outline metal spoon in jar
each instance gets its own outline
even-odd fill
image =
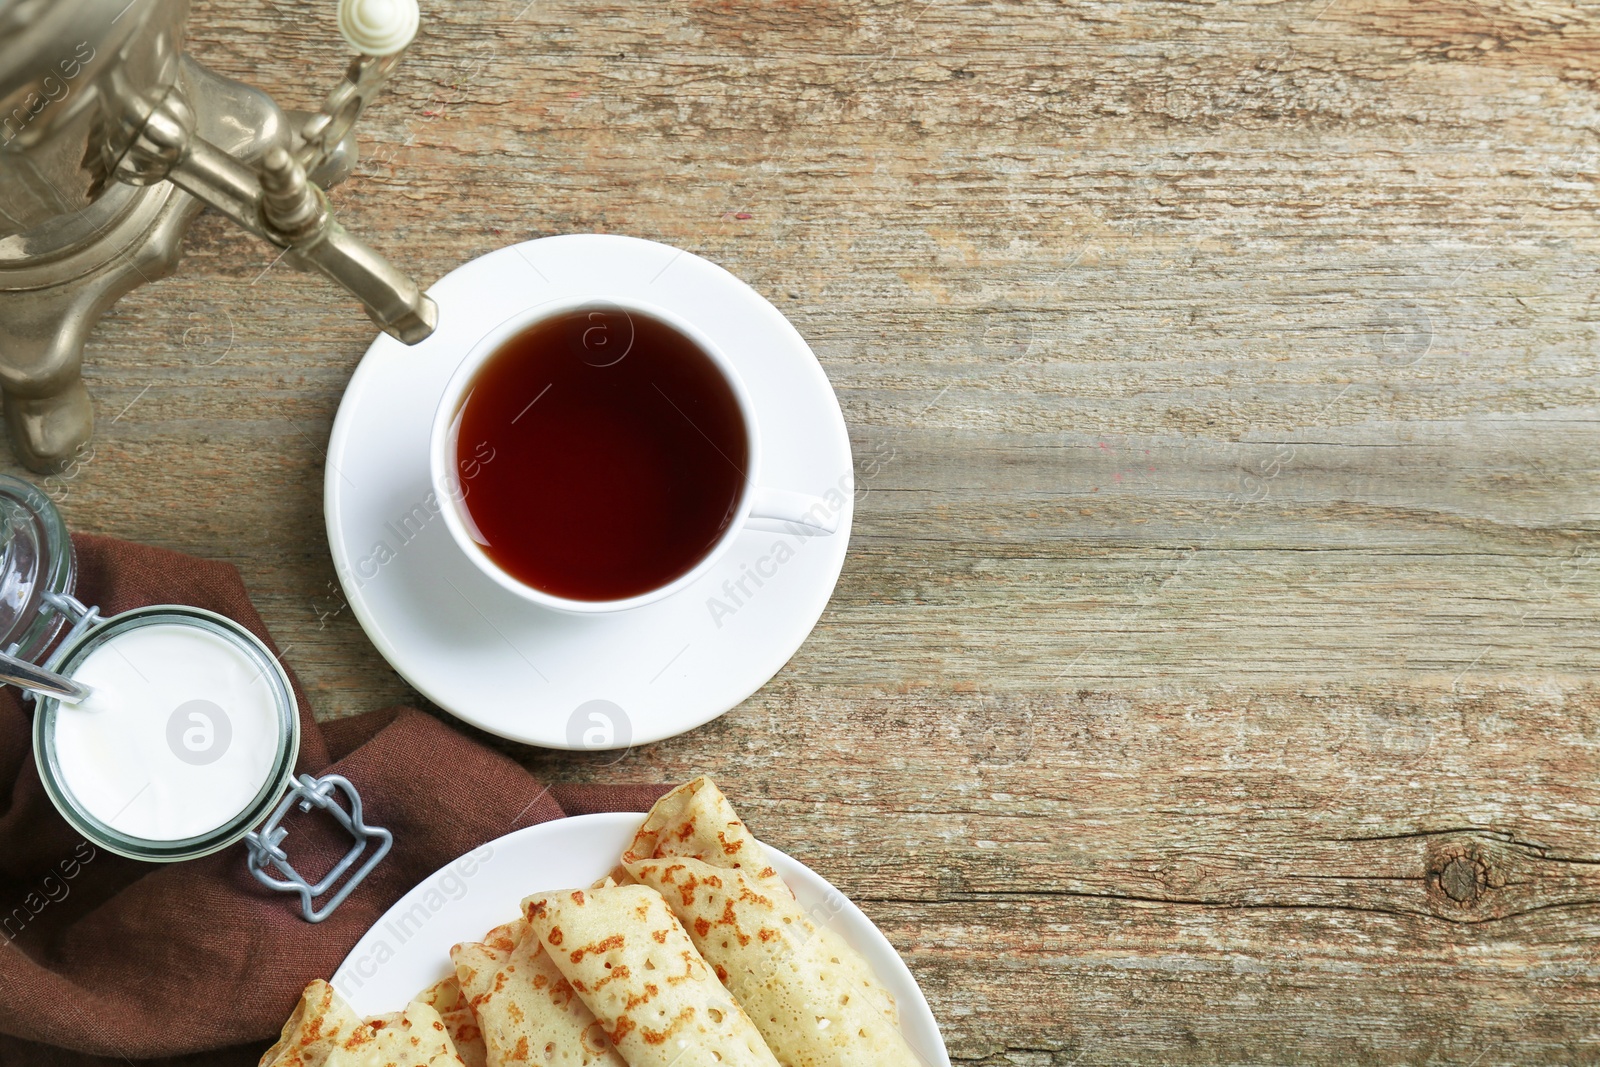
[[[34,693],[55,698],[65,703],[76,704],[87,698],[93,691],[90,687],[24,660],[5,653],[0,653],[0,683],[11,684]]]

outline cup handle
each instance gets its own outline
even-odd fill
[[[834,534],[838,528],[838,514],[822,498],[791,491],[756,486],[751,493],[751,504],[747,524],[760,528],[775,525],[781,530],[786,525],[798,525],[815,534]]]

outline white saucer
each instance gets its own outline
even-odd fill
[[[429,289],[441,311],[435,334],[413,348],[380,334],[353,374],[333,427],[325,481],[325,510],[332,555],[346,598],[367,634],[392,666],[430,701],[486,731],[552,749],[604,749],[651,742],[692,729],[731,709],[770,679],[797,650],[822,613],[843,565],[853,513],[852,458],[845,424],[832,388],[806,342],[774,306],[727,271],[691,253],[653,242],[607,234],[549,237],[492,252],[457,269]],[[764,457],[755,483],[840,500],[838,532],[828,537],[748,529],[701,580],[665,600],[623,613],[582,617],[545,611],[502,589],[475,568],[450,538],[430,490],[428,438],[435,408],[454,369],[477,340],[512,314],[550,299],[598,293],[629,295],[677,313],[702,329],[734,362],[757,411]]]
[[[479,940],[486,931],[515,917],[522,897],[538,892],[588,885],[610,872],[644,818],[638,814],[606,813],[560,819],[521,829],[477,848],[424,880],[389,909],[352,949],[330,981],[357,1014],[366,1017],[402,1010],[413,996],[452,973],[449,950],[456,943]],[[918,985],[898,953],[867,916],[822,877],[792,858],[767,844],[775,868],[808,913],[830,927],[865,957],[899,1008],[901,1031],[920,1060],[929,1067],[949,1067],[950,1063],[938,1025]]]

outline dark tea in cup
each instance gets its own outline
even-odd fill
[[[735,522],[745,493],[752,446],[739,398],[719,364],[695,341],[673,325],[638,310],[595,306],[569,309],[534,322],[498,345],[472,376],[459,411],[454,448],[458,471],[472,470],[471,478],[460,478],[461,509],[470,534],[496,566],[531,589],[575,601],[620,601],[657,590],[688,573],[714,549]]]

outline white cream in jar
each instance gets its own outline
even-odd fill
[[[94,690],[82,703],[51,708],[50,751],[54,779],[78,814],[134,842],[171,843],[205,838],[249,815],[257,820],[263,800],[277,795],[296,744],[292,700],[268,651],[232,632],[191,618],[152,619],[141,625],[117,627],[91,643],[86,655],[71,657],[70,677]]]
[[[89,612],[67,637],[49,669],[91,689],[78,705],[44,698],[34,716],[34,755],[45,790],[66,820],[96,843],[124,856],[161,862],[204,856],[245,837],[291,786],[299,741],[298,709],[288,676],[264,643],[238,623],[204,609],[160,604],[99,620]]]

